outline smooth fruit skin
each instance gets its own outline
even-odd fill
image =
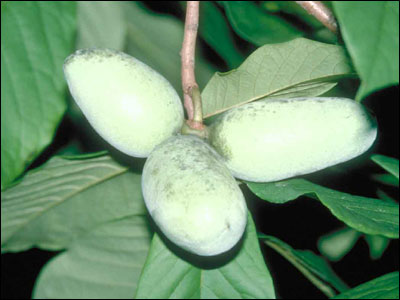
[[[254,102],[229,110],[210,127],[210,143],[223,156],[228,167],[237,178],[255,182],[270,182],[314,172],[351,159],[367,151],[373,143],[377,134],[377,127],[375,119],[371,117],[363,106],[351,99],[343,98],[314,97],[314,98],[268,99]]]
[[[195,136],[189,135],[179,135],[169,139],[157,147],[148,158],[145,164],[142,177],[142,189],[146,205],[150,214],[155,222],[168,239],[184,249],[197,255],[208,256],[217,255],[231,249],[240,239],[244,232],[247,220],[247,210],[244,197],[235,180],[218,155],[206,142]]]
[[[179,97],[173,87],[164,77],[142,62],[124,53],[108,49],[85,49],[77,51],[66,59],[64,66],[64,73],[71,93],[76,102],[94,129],[108,142],[120,151],[135,157],[147,157],[153,149],[157,145],[179,131],[183,122],[183,108]]]

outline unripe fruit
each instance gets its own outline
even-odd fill
[[[271,182],[313,172],[351,159],[365,152],[373,143],[377,134],[376,122],[368,113],[362,105],[350,99],[342,98],[315,98],[269,99],[254,102],[232,109],[224,114],[210,127],[210,142],[224,158],[227,165],[235,177],[253,182]]]
[[[124,53],[107,49],[86,49],[77,51],[66,59],[64,66],[64,72],[71,93],[76,102],[94,129],[108,142],[119,150],[129,155],[137,157],[147,157],[153,149],[157,145],[179,131],[183,122],[183,108],[179,97],[173,87],[165,78],[145,64],[134,58]]]
[[[219,155],[205,142],[197,137],[189,135],[178,135],[169,139],[155,148],[148,158],[145,164],[142,177],[142,189],[146,205],[150,214],[165,236],[173,242],[186,250],[199,255],[207,256],[216,255],[229,250],[240,240],[246,226],[247,212],[245,201],[242,193],[230,172],[223,163]]]

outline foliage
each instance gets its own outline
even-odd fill
[[[399,7],[398,3],[391,1],[371,1],[366,5],[361,7],[355,3],[350,1],[333,1],[333,3],[346,45],[358,73],[362,81],[357,97],[359,101],[375,90],[399,83],[399,55],[392,55],[399,52]],[[364,38],[367,31],[369,38]]]

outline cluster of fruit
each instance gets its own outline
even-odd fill
[[[232,248],[242,237],[247,221],[247,210],[244,197],[234,177],[245,180],[259,182],[269,182],[309,173],[349,160],[365,152],[374,142],[377,132],[376,122],[360,104],[350,99],[342,98],[315,98],[265,99],[235,107],[224,113],[209,127],[209,139],[205,140],[193,135],[181,135],[180,131],[184,121],[183,107],[179,97],[174,89],[165,78],[145,64],[124,53],[106,49],[88,49],[77,51],[65,60],[64,73],[73,97],[92,126],[104,139],[120,151],[135,157],[147,157],[142,176],[142,190],[148,211],[165,236],[184,249],[198,255],[208,256],[220,254]]]

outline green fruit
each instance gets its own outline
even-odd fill
[[[183,108],[179,97],[173,87],[165,78],[145,64],[134,58],[124,53],[107,49],[86,49],[77,51],[66,59],[64,66],[64,72],[71,93],[76,102],[94,129],[108,142],[119,150],[129,155],[137,157],[147,157],[153,149],[157,145],[179,131],[183,122]]]
[[[150,214],[155,222],[167,238],[184,249],[198,255],[208,256],[220,254],[232,248],[240,239],[243,234],[247,220],[247,213],[246,204],[242,193],[230,172],[223,163],[219,155],[205,142],[198,137],[187,135],[179,135],[169,139],[155,148],[148,158],[145,164],[142,177],[142,189],[146,205]]]
[[[235,177],[253,182],[271,182],[317,171],[351,159],[365,152],[373,143],[377,134],[377,128],[375,120],[371,117],[362,105],[350,99],[342,98],[294,98],[290,99],[268,99],[251,103],[229,110],[210,127],[210,142],[224,158],[227,165]]]

